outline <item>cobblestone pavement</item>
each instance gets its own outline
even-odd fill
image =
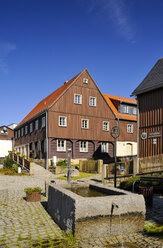
[[[31,247],[67,247],[65,246],[55,246],[51,240],[55,240],[64,236],[61,230],[54,222],[48,214],[44,207],[44,203],[48,200],[43,196],[42,197],[41,202],[31,203],[26,202],[25,198],[24,187],[39,186],[45,190],[45,180],[56,180],[58,184],[60,181],[53,175],[36,164],[34,167],[34,176],[0,176],[0,188],[7,188],[9,196],[8,198],[8,202],[0,204],[0,248],[4,247],[6,248],[13,247],[22,247],[26,248]],[[110,238],[96,238],[83,240],[79,240],[79,244],[75,247],[86,248],[120,247],[133,248],[143,247],[156,248],[163,248],[163,241],[156,237],[147,236],[143,233],[134,233],[129,235],[123,235],[113,236]],[[147,209],[146,223],[163,223],[163,198],[154,197],[153,209]],[[73,245],[68,247],[74,247]]]

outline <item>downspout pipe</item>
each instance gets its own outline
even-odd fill
[[[137,172],[139,172],[139,120],[140,122],[139,117],[139,102],[137,97]]]
[[[47,171],[48,169],[48,155],[49,151],[48,142],[48,109],[46,112],[46,166],[45,164]]]

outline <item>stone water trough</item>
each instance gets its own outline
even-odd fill
[[[75,236],[88,238],[91,237],[107,237],[113,235],[124,234],[141,231],[143,230],[144,223],[145,217],[145,204],[143,196],[138,194],[134,194],[126,191],[105,186],[102,184],[92,184],[78,183],[80,184],[53,185],[49,185],[48,198],[48,211],[56,223],[64,230],[68,232],[72,232]]]

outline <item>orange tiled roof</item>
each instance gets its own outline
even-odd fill
[[[112,110],[116,117],[117,118],[121,119],[130,120],[136,121],[137,119],[137,117],[135,116],[120,114],[118,110],[114,104],[111,100],[112,98],[112,100],[116,100],[120,102],[122,102],[131,103],[136,105],[137,103],[137,101],[136,100],[122,97],[114,96],[106,94],[103,94],[104,97]]]
[[[107,94],[107,95],[110,99],[117,100],[121,102],[132,103],[133,104],[137,104],[137,100],[129,98],[122,97],[110,95]]]
[[[27,115],[18,125],[18,126],[22,124],[30,119],[39,113],[40,113],[50,107],[55,101],[74,81],[79,75],[80,73],[81,75],[81,72],[78,74],[73,78],[69,81],[67,82],[55,91],[45,98],[34,107],[28,115],[27,113]]]

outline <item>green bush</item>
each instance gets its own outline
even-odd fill
[[[125,180],[120,183],[120,188],[123,189],[127,190],[132,191],[132,189],[134,181],[136,181],[135,186],[134,184],[134,189],[137,190],[139,185],[142,186],[162,186],[162,183],[158,182],[142,181],[140,183],[140,176],[134,176],[136,177],[131,177]],[[153,177],[161,177],[162,179],[163,175],[157,174],[150,176]],[[149,177],[148,175],[147,177]]]
[[[66,160],[61,160],[57,162],[57,166],[63,166],[67,167],[67,160],[65,159]]]
[[[6,156],[4,160],[2,162],[4,166],[4,168],[12,168],[12,166],[14,163],[13,159],[11,158],[8,157],[10,156]]]
[[[134,176],[136,177],[131,177],[125,180],[120,183],[120,187],[121,189],[130,190],[131,192],[133,185],[134,181],[136,181],[134,189],[135,188],[136,188],[140,182],[140,177],[138,176]]]
[[[12,167],[15,172],[18,173],[18,165],[17,164],[13,164]]]

